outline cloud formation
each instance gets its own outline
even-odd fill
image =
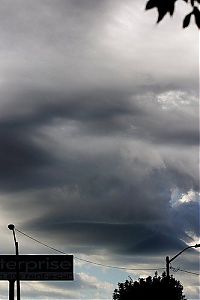
[[[21,0],[13,1],[1,0],[0,27],[1,45],[0,49],[1,83],[0,118],[0,204],[3,222],[11,218],[16,225],[51,240],[73,253],[97,255],[100,261],[102,251],[116,263],[125,263],[126,257],[132,257],[127,264],[136,256],[140,255],[144,261],[148,254],[155,259],[167,254],[178,251],[185,247],[185,242],[191,242],[199,236],[198,194],[199,190],[198,150],[199,140],[197,42],[197,35],[191,29],[179,31],[175,20],[157,27],[153,26],[151,15],[145,14],[139,1],[93,1],[89,0],[67,1],[39,1],[33,2]],[[193,262],[188,261],[187,266],[195,269]]]

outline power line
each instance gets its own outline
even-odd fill
[[[179,271],[191,274],[199,276],[200,274],[193,272],[185,270],[179,269],[177,270]]]
[[[131,271],[150,271],[161,270],[165,269],[164,267],[156,268],[142,268],[144,269],[138,268],[129,268],[116,266],[103,264],[81,258],[77,256],[74,256],[75,259],[88,263],[99,266],[109,268],[124,270]],[[16,228],[15,229],[16,231],[30,239],[46,247],[59,253],[67,255],[67,253],[51,246],[27,234]]]
[[[118,269],[130,271],[143,271],[150,270],[148,271],[162,270],[166,268],[153,268],[155,269],[149,268],[145,268],[141,269],[137,268],[130,268],[115,266],[111,265],[107,265],[99,263],[94,262],[87,260],[74,256],[76,259],[89,263],[100,266],[109,268]]]
[[[191,274],[199,276],[200,274],[198,273],[193,272],[185,270],[179,268],[175,268],[171,266],[170,269],[171,269],[175,272],[178,272],[179,271]]]
[[[31,236],[23,232],[16,228],[15,229],[16,231],[32,240],[50,249],[62,254],[66,254],[66,253],[62,251],[48,245],[40,241],[35,238],[34,238]]]

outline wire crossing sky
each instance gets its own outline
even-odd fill
[[[131,268],[130,269],[122,267],[116,266],[112,266],[99,263],[88,260],[75,256],[74,257],[74,258],[81,261],[99,266],[110,268],[119,269],[129,271],[151,271],[164,270],[166,269],[162,267],[148,268],[143,269]],[[16,231],[25,236],[42,245],[50,249],[62,254],[66,254],[67,255],[65,252],[55,248],[45,243],[40,241],[29,235],[16,228]],[[170,269],[176,272],[180,271],[199,276],[200,274],[198,273],[192,272],[178,268],[173,268],[175,267],[170,266]]]
[[[166,269],[162,267],[154,268],[155,269],[150,268],[140,269],[134,268],[130,268],[130,269],[122,267],[116,266],[107,265],[96,262],[95,262],[88,260],[75,256],[74,257],[75,259],[88,263],[93,264],[99,266],[110,268],[125,270],[136,271],[140,271],[151,270],[151,271],[161,270]],[[64,252],[42,242],[25,233],[18,229],[16,229],[16,231],[25,236],[42,245],[50,249],[60,253],[62,254],[66,254],[66,255],[68,254]]]

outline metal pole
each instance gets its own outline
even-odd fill
[[[9,280],[9,300],[14,300],[14,287],[15,281],[13,280]]]
[[[191,248],[199,248],[200,246],[200,244],[194,244],[196,245],[188,246],[181,251],[173,257],[170,259],[169,256],[166,256],[166,274],[169,279],[169,271],[170,263],[185,251]]]
[[[17,270],[16,269],[17,273],[16,271],[17,275],[16,273],[17,277],[17,300],[20,300],[20,285],[19,270],[19,256],[18,258],[19,254],[19,250],[18,243],[16,240],[15,244],[16,248],[17,264],[16,266]]]
[[[19,274],[20,276],[19,267],[19,250],[18,243],[16,239],[15,228],[14,224],[9,224],[7,228],[13,232],[14,241],[16,252],[16,273],[17,289],[17,300],[20,300],[20,278]],[[13,285],[10,287],[13,288]]]
[[[170,261],[169,256],[166,256],[166,274],[169,279],[169,267]]]

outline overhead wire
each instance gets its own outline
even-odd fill
[[[81,258],[77,256],[74,256],[74,258],[80,261],[103,267],[118,269],[123,270],[143,271],[149,270],[152,271],[157,270],[161,270],[165,269],[164,267],[154,268],[130,268],[108,265],[96,262]],[[30,239],[48,248],[62,254],[67,255],[67,253],[49,245],[27,234],[16,228],[15,227],[16,231]],[[186,270],[181,269],[179,268],[175,268],[171,266],[170,269],[171,269],[175,272],[177,272],[179,271],[195,275],[199,276],[200,274]]]
[[[191,274],[199,276],[200,274],[198,273],[193,272],[185,270],[179,269],[177,270],[179,271]]]
[[[154,268],[129,268],[117,266],[109,265],[96,262],[81,258],[77,256],[74,256],[74,258],[80,261],[82,261],[91,264],[103,267],[117,269],[121,270],[134,271],[150,271],[161,270],[165,269],[164,267]],[[30,239],[46,247],[59,253],[67,255],[67,253],[49,245],[31,236],[16,228],[15,229],[16,231]]]
[[[195,272],[187,271],[189,270],[184,270],[179,268],[175,268],[171,266],[170,269],[172,269],[172,271],[177,272],[179,271],[191,274],[199,276],[200,274]]]
[[[27,234],[16,228],[15,229],[16,231],[32,240],[50,249],[62,254],[66,254],[66,253],[51,246],[47,244],[42,242],[35,238]]]

